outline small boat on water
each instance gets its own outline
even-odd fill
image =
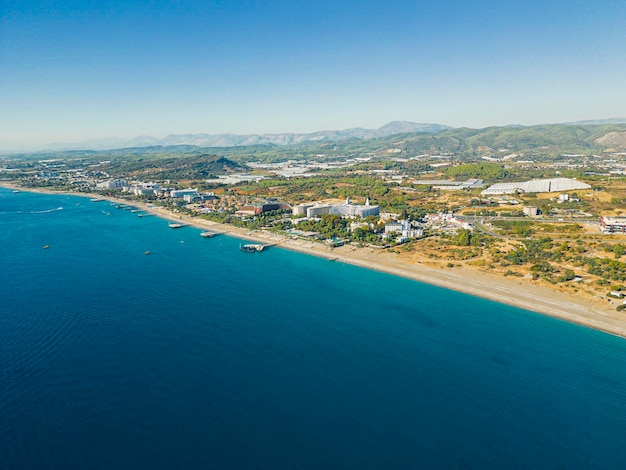
[[[245,244],[241,245],[240,243],[240,250],[246,252],[250,253],[259,252],[263,251],[265,247],[263,244]]]
[[[44,244],[43,249],[49,249],[49,245],[45,245]]]
[[[102,202],[105,200],[98,198],[91,198],[90,201],[93,202]]]
[[[151,254],[150,251],[145,251],[145,255],[150,255]]]
[[[204,231],[200,233],[201,236],[205,238],[211,238],[215,236],[216,234],[215,232],[205,231]]]
[[[170,222],[169,227],[173,229],[177,229],[183,227],[184,225],[185,224],[175,223],[171,223]]]

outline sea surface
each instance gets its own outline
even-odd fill
[[[194,228],[169,229],[167,221],[76,196],[20,193],[0,188],[0,468],[377,468],[623,468],[626,464],[626,340],[523,310],[401,278],[274,247],[258,254],[239,251],[240,240],[221,235],[207,240]]]

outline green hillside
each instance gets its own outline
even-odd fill
[[[198,180],[210,178],[218,174],[246,171],[247,167],[222,156],[203,154],[197,155],[187,155],[175,157],[130,159],[125,161],[112,162],[109,168],[111,172],[114,172],[148,180],[161,180],[165,179],[184,180]]]
[[[552,125],[521,127],[492,127],[481,129],[464,128],[445,130],[438,133],[407,133],[372,139],[352,139],[334,142],[308,142],[295,145],[267,148],[257,148],[252,152],[243,148],[222,149],[224,153],[240,161],[262,160],[307,159],[322,155],[329,157],[338,156],[363,156],[369,154],[377,154],[393,150],[401,150],[401,156],[408,157],[424,154],[451,154],[460,159],[486,156],[497,156],[503,153],[522,153],[533,156],[552,157],[570,153],[583,154],[603,153],[610,146],[596,141],[611,133],[626,133],[626,124],[590,125],[559,125]],[[623,144],[615,150],[624,150]]]
[[[461,128],[444,130],[437,133],[414,132],[367,139],[355,138],[333,141],[312,141],[282,146],[270,144],[230,147],[212,147],[206,148],[190,145],[164,146],[118,149],[102,151],[83,151],[42,152],[26,155],[15,155],[15,157],[32,159],[55,158],[78,160],[89,160],[98,159],[110,161],[124,171],[141,171],[157,174],[159,168],[176,167],[174,160],[185,157],[186,163],[176,171],[201,174],[216,172],[221,164],[206,160],[212,154],[227,158],[232,162],[225,167],[237,172],[237,165],[253,161],[271,162],[290,160],[319,160],[342,157],[361,157],[371,155],[388,155],[406,158],[426,154],[434,155],[445,154],[461,160],[469,160],[487,156],[499,157],[511,153],[548,159],[567,154],[599,155],[608,150],[626,152],[626,124],[579,125],[575,124],[554,124],[556,125],[492,127],[480,129]],[[160,162],[156,165],[148,162]]]

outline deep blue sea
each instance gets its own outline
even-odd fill
[[[170,230],[166,221],[75,196],[19,193],[0,188],[0,468],[135,468],[624,468],[626,464],[626,340],[504,305],[377,272],[276,248],[252,255],[238,250],[239,240],[222,235],[206,240],[192,227]]]

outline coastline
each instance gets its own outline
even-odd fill
[[[140,202],[126,200],[98,194],[48,190],[44,188],[25,188],[9,182],[0,182],[0,186],[19,191],[49,194],[62,194],[101,199],[120,204],[131,205],[166,220],[179,222],[198,228],[241,239],[253,241],[370,269],[375,270],[483,298],[542,314],[626,338],[626,314],[617,311],[610,305],[605,305],[599,300],[595,301],[582,297],[575,297],[548,287],[535,285],[524,280],[507,278],[464,267],[447,269],[427,267],[421,264],[410,263],[402,259],[396,254],[370,248],[358,248],[350,244],[335,249],[319,243],[298,239],[265,231],[252,231],[195,217],[176,214],[163,208]]]

